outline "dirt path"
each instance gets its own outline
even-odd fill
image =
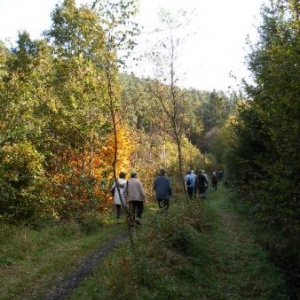
[[[97,249],[82,262],[75,273],[65,278],[56,286],[52,288],[44,298],[46,300],[59,300],[63,299],[73,291],[96,267],[100,266],[105,256],[109,254],[111,250],[125,240],[128,236],[128,232],[121,233],[108,243],[102,246]]]

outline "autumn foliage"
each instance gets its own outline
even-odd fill
[[[102,143],[95,143],[92,149],[87,144],[82,152],[70,147],[66,149],[57,151],[55,159],[56,163],[55,167],[49,171],[49,180],[47,183],[47,190],[55,199],[59,199],[58,204],[55,210],[57,215],[61,217],[67,218],[74,214],[80,214],[89,210],[104,211],[111,202],[110,188],[113,178],[113,172],[112,165],[115,151],[115,137],[111,131]],[[134,144],[130,137],[129,130],[125,125],[117,130],[118,151],[117,158],[117,170],[127,170],[130,165],[130,158]]]

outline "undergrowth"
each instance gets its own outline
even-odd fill
[[[169,299],[214,300],[287,300],[284,283],[281,274],[268,258],[261,246],[257,244],[251,225],[246,218],[240,218],[229,200],[231,193],[221,185],[217,192],[209,191],[206,201],[197,199],[187,203],[185,197],[172,202],[168,213],[156,213],[156,203],[148,204],[143,219],[144,225],[134,227],[132,231],[133,245],[128,241],[120,245],[107,256],[101,267],[95,269],[67,299],[72,300],[100,299],[161,300]],[[59,282],[67,275],[75,271],[78,264],[83,258],[100,245],[105,244],[117,233],[126,230],[126,224],[117,225],[110,222],[114,217],[103,218],[98,222],[88,217],[79,224],[74,222],[52,226],[40,224],[34,228],[17,228],[7,225],[1,227],[0,242],[0,300],[21,299],[42,299],[48,289]]]
[[[204,299],[218,300],[224,299],[233,300],[237,299],[288,300],[284,290],[284,283],[280,274],[276,268],[268,259],[263,250],[256,244],[250,231],[246,224],[233,213],[228,201],[229,196],[227,190],[222,187],[215,193],[211,192],[204,204],[200,199],[188,203],[183,199],[171,205],[170,211],[166,214],[153,213],[147,220],[147,225],[136,228],[133,232],[135,249],[128,243],[121,246],[108,257],[104,265],[96,272],[78,289],[67,299],[130,299],[134,300],[147,299]]]

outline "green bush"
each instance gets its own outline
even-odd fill
[[[42,166],[43,158],[34,148],[30,143],[23,142],[18,144],[8,145],[2,148],[0,156],[0,198],[1,196],[0,207],[1,217],[12,222],[26,221],[42,215],[47,204],[46,198],[43,193],[45,180],[43,168]]]

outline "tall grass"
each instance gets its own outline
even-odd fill
[[[226,189],[221,186],[218,192],[211,192],[205,202],[197,200],[187,204],[184,197],[172,204],[168,214],[162,214],[152,213],[147,219],[147,225],[139,227],[134,231],[135,254],[127,243],[121,246],[108,257],[104,265],[87,280],[73,294],[68,297],[69,300],[98,299],[130,299],[134,300],[147,299],[210,299],[214,300],[223,299],[261,299],[284,300],[288,299],[284,291],[284,283],[277,269],[270,262],[262,249],[256,244],[247,224],[234,213],[228,199],[230,195]]]
[[[265,252],[255,241],[251,224],[245,219],[236,214],[229,199],[232,195],[221,185],[217,192],[210,192],[206,200],[195,200],[187,204],[184,196],[172,202],[168,214],[156,213],[156,203],[148,204],[143,220],[144,224],[133,229],[134,252],[128,240],[110,253],[102,265],[91,274],[67,299],[71,300],[102,299],[160,300],[171,299],[188,299],[233,300],[237,299],[282,300],[287,299],[281,274],[269,260]],[[0,299],[42,299],[48,289],[60,281],[65,276],[75,271],[78,264],[87,255],[101,244],[105,243],[120,231],[126,230],[127,226],[110,223],[114,216],[110,215],[107,219],[103,218],[99,223],[91,217],[80,223],[70,223],[51,226],[37,226],[35,230],[27,227],[17,228],[6,225],[1,227],[0,242]]]
[[[185,199],[181,199],[177,204],[173,204],[167,214],[159,214],[155,212],[148,215],[147,220],[143,220],[148,224],[136,228],[134,233],[135,253],[133,253],[129,244],[125,244],[111,254],[107,259],[103,268],[85,283],[83,288],[72,295],[69,299],[183,299],[192,295],[198,296],[202,289],[201,285],[195,287],[199,280],[199,266],[204,265],[207,258],[201,236],[205,230],[205,218],[203,213],[204,209],[200,202],[196,202],[187,207]]]

